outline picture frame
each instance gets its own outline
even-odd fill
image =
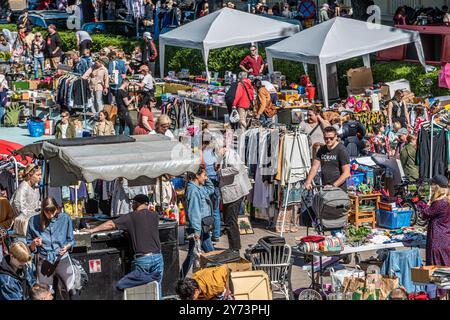
[[[252,227],[248,216],[242,216],[238,217],[238,222],[239,230],[241,235],[252,234],[254,234],[254,231]]]

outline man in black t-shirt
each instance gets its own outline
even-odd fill
[[[110,220],[92,229],[83,230],[92,233],[116,229],[119,229],[127,232],[131,241],[134,257],[132,264],[132,270],[136,269],[148,273],[160,273],[159,283],[160,289],[163,275],[164,265],[159,236],[159,214],[148,210],[149,200],[148,196],[141,194],[134,197],[133,202],[133,212],[121,216],[114,220]]]
[[[347,190],[346,181],[349,176],[350,178],[350,161],[347,149],[344,145],[338,142],[336,129],[333,127],[328,127],[323,130],[324,134],[324,138],[326,145],[321,147],[318,151],[316,155],[313,155],[314,161],[306,181],[305,184],[305,188],[310,189],[312,188],[312,182],[318,171],[319,167],[321,168],[322,185],[329,186],[339,187],[346,191]]]

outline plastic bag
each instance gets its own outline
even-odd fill
[[[332,268],[330,268],[330,274],[332,286],[332,290],[335,292],[344,287],[344,282],[345,278],[350,277],[364,278],[365,276],[365,272],[358,266],[357,265],[355,269],[345,269],[336,271]]]
[[[75,259],[71,258],[72,264],[74,268],[74,274],[75,278],[74,283],[74,289],[79,290],[80,290],[85,286],[87,285],[88,281],[88,276],[86,272],[79,261]]]

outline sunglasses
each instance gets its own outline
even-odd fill
[[[333,137],[324,137],[325,142],[326,141],[330,140],[334,140],[336,137],[337,136]]]

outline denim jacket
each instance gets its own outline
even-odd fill
[[[42,246],[36,248],[37,252],[38,253],[46,258],[49,262],[54,263],[59,255],[59,250],[70,243],[73,247],[75,243],[74,241],[72,221],[69,215],[65,213],[61,213],[52,220],[44,231],[41,231],[40,222],[40,215],[37,215],[31,218],[28,225],[27,237],[26,237],[28,246],[37,237],[42,237]]]
[[[15,273],[9,264],[9,256],[7,256],[0,262],[0,300],[27,300],[28,298],[30,288],[35,284],[35,280],[33,278],[31,270],[26,264],[23,270],[19,274]]]
[[[187,214],[190,226],[190,227],[194,229],[195,234],[200,235],[201,233],[201,219],[207,216],[212,215],[212,208],[210,204],[210,195],[214,194],[215,189],[213,184],[208,178],[203,186],[198,185],[193,182],[189,182],[187,186],[187,196],[186,194],[187,202]]]

